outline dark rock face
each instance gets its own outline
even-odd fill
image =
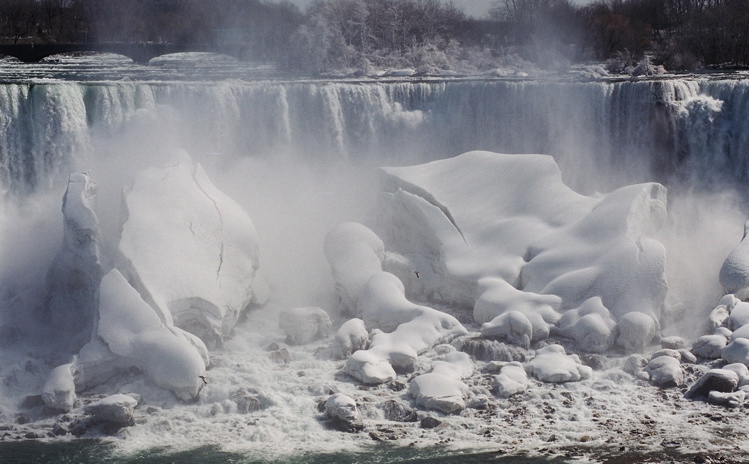
[[[395,400],[388,400],[381,404],[381,407],[387,420],[398,422],[415,422],[418,420],[417,413],[409,407]]]
[[[425,429],[432,429],[437,427],[443,423],[439,420],[431,416],[426,416],[428,417],[423,418],[420,422],[421,427]]]

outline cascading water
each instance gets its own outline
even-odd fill
[[[177,113],[181,126],[175,138],[199,151],[237,156],[275,156],[279,153],[312,160],[348,159],[377,165],[410,163],[452,156],[474,148],[513,153],[547,153],[556,156],[569,183],[579,189],[605,189],[635,181],[655,179],[664,181],[676,174],[743,180],[749,175],[745,161],[749,132],[742,116],[749,100],[746,81],[669,80],[640,82],[546,82],[468,81],[421,83],[286,83],[282,82],[156,83],[56,83],[3,85],[0,97],[2,144],[0,151],[5,191],[21,193],[31,191],[67,170],[64,166],[86,166],[90,136],[94,131],[115,132],[139,112],[165,106]],[[599,180],[591,187],[591,177]]]

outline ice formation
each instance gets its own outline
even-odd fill
[[[720,270],[719,279],[726,293],[733,294],[742,299],[749,297],[749,240],[747,240],[747,234],[749,231],[749,220],[744,226],[744,236],[738,245],[733,249],[724,262]]]
[[[70,175],[62,206],[64,229],[62,246],[51,266],[47,278],[48,288],[44,311],[44,321],[55,329],[54,333],[57,338],[65,338],[69,349],[77,350],[90,339],[94,323],[97,301],[97,290],[102,276],[101,253],[101,234],[98,219],[95,212],[97,187],[88,173],[76,173]]]
[[[146,169],[138,174],[132,186],[124,194],[125,215],[119,245],[120,257],[117,266],[148,303],[156,309],[163,323],[175,325],[198,336],[209,346],[219,346],[236,323],[240,315],[253,300],[252,284],[258,265],[258,246],[255,228],[246,211],[212,184],[199,164],[194,164],[185,152],[176,152],[167,166]]]
[[[381,214],[384,242],[423,272],[418,297],[473,310],[474,321],[487,323],[482,330],[485,335],[503,338],[524,346],[547,337],[562,312],[578,308],[592,298],[598,298],[597,315],[583,316],[580,328],[573,330],[571,321],[561,330],[579,343],[584,351],[601,352],[612,346],[614,323],[624,318],[629,327],[619,335],[619,344],[626,349],[642,349],[656,333],[667,290],[664,247],[651,236],[664,224],[666,209],[665,189],[659,184],[641,184],[620,188],[608,194],[589,197],[577,194],[562,183],[558,166],[551,157],[540,155],[507,155],[485,152],[470,152],[453,158],[410,167],[384,168],[386,179]]]

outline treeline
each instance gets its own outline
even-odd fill
[[[65,43],[88,42],[117,42],[191,44],[243,44],[249,48],[247,55],[260,59],[270,60],[287,53],[290,35],[302,24],[304,17],[296,6],[288,2],[265,2],[258,0],[0,0],[0,40],[6,43],[53,42]]]
[[[0,0],[0,40],[6,43],[51,42],[129,42],[243,44],[254,58],[278,61],[290,69],[313,73],[340,70],[367,72],[369,67],[416,67],[425,71],[479,71],[500,67],[514,61],[550,68],[583,61],[608,61],[612,70],[623,71],[645,61],[674,71],[706,66],[749,66],[749,0],[599,0],[583,7],[566,0],[494,0],[487,18],[470,18],[449,2],[434,0],[318,0],[304,13],[291,3],[256,0]]]

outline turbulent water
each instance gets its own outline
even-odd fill
[[[592,194],[635,182],[661,181],[673,192],[671,226],[661,239],[671,251],[669,274],[674,303],[688,301],[696,321],[702,321],[719,295],[716,272],[726,254],[741,237],[749,159],[749,76],[672,76],[655,80],[545,78],[517,80],[457,79],[312,81],[286,80],[269,69],[192,60],[189,64],[167,60],[146,66],[93,58],[31,65],[0,63],[0,189],[2,193],[0,292],[4,384],[0,385],[0,416],[18,422],[23,396],[37,394],[46,373],[67,355],[45,353],[43,341],[29,339],[43,295],[45,273],[60,241],[60,202],[69,173],[89,170],[100,187],[99,213],[104,231],[115,231],[120,223],[114,208],[131,173],[179,146],[204,165],[217,186],[246,207],[258,229],[263,267],[276,294],[270,307],[252,314],[223,352],[215,352],[210,377],[220,387],[206,390],[200,404],[188,409],[170,408],[173,398],[151,398],[158,417],[125,433],[124,444],[106,445],[97,442],[0,444],[4,462],[99,462],[103,453],[113,462],[258,462],[246,450],[312,452],[292,462],[435,462],[459,448],[457,441],[486,451],[487,442],[468,438],[479,431],[478,418],[463,418],[443,434],[408,435],[402,445],[432,446],[414,453],[405,448],[364,448],[350,437],[332,439],[314,416],[314,399],[333,388],[356,392],[356,386],[335,376],[340,364],[315,358],[315,346],[292,351],[290,367],[281,373],[268,359],[262,347],[278,339],[277,308],[331,302],[329,270],[321,262],[321,242],[327,229],[338,222],[364,219],[378,185],[374,166],[410,164],[444,158],[477,149],[508,153],[546,153],[556,157],[566,182],[581,193]],[[273,410],[250,421],[234,419],[224,402],[229,386],[239,383],[265,391]],[[503,453],[527,453],[561,437],[566,427],[557,423],[544,437],[522,442],[523,427],[547,427],[541,413],[496,442]],[[629,402],[635,390],[607,393],[619,380],[610,378],[588,401],[580,391],[573,394],[578,407],[613,395],[623,411],[612,426],[647,413],[651,407]],[[521,458],[498,458],[495,453],[459,457],[460,462],[535,462]],[[697,418],[708,407],[700,406],[676,419],[711,425]],[[595,445],[628,452],[637,450],[614,440]],[[47,428],[52,418],[31,417],[23,419]],[[682,433],[684,424],[662,425],[666,433]],[[584,430],[572,427],[571,435],[586,443]],[[554,392],[533,401],[540,411]],[[178,451],[160,452],[166,441]],[[179,454],[193,446],[208,447]],[[583,420],[571,412],[572,421]]]

